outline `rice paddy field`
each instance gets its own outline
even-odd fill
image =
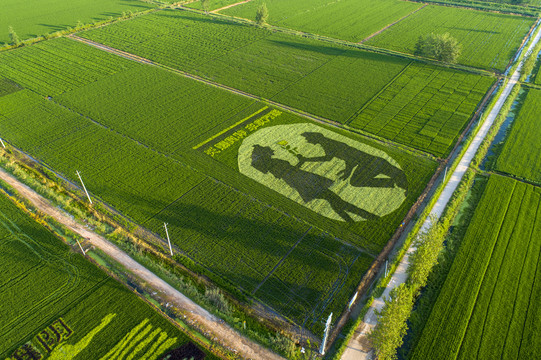
[[[475,67],[503,71],[520,46],[522,40],[534,23],[534,18],[500,14],[460,8],[430,5],[426,7],[367,41],[366,44],[412,54],[415,49],[415,44],[420,36],[425,36],[431,33],[440,34],[448,33],[459,41],[462,47],[461,55],[458,59],[458,63]]]
[[[60,38],[0,55],[9,57],[5,95],[0,98],[0,132],[4,138],[70,179],[76,181],[75,169],[80,171],[90,192],[148,229],[162,235],[163,222],[168,222],[172,240],[180,254],[179,261],[203,266],[217,282],[230,284],[307,329],[321,330],[321,320],[331,312],[340,313],[363,274],[386,243],[424,187],[436,167],[434,161],[343,131],[334,130],[264,104],[178,75],[166,70],[135,63],[69,39]],[[288,167],[286,156],[267,171],[254,162],[259,150],[281,151],[294,145],[298,162],[302,153],[306,158],[294,177],[282,177],[282,171]],[[334,158],[336,146],[345,146],[360,155],[352,160]],[[285,182],[292,194],[280,194],[273,184],[276,180]],[[328,191],[315,191],[305,182],[316,178]],[[307,141],[311,133],[322,134],[319,145]],[[48,66],[34,67],[36,58],[47,59]],[[292,132],[281,130],[280,126],[299,128],[295,138]],[[357,169],[358,165],[373,171],[362,175]],[[269,138],[263,131],[271,132],[276,142],[265,143]],[[330,158],[325,161],[316,159],[323,153]],[[260,174],[275,174],[263,180]],[[96,69],[90,77],[88,68]],[[287,150],[279,155],[290,156]]]
[[[494,168],[499,171],[524,179],[537,183],[541,183],[541,161],[539,154],[541,150],[541,142],[539,141],[541,134],[541,122],[539,116],[539,109],[541,105],[541,90],[533,89],[529,89],[524,103],[520,108],[505,141],[501,152],[495,164]]]
[[[283,0],[255,0],[221,11],[222,14],[254,20],[257,9],[263,2],[267,6],[269,13],[268,23],[306,32],[314,33],[351,41],[358,42],[389,25],[412,13],[423,6],[419,3],[394,0],[371,1],[367,0],[343,0],[339,1],[329,0],[297,0],[293,1]]]
[[[541,345],[538,336],[540,315],[537,297],[541,290],[539,259],[541,248],[541,189],[509,178],[492,175],[474,215],[422,333],[421,337],[410,358],[415,359],[495,359],[524,359],[535,358]]]
[[[79,254],[71,251],[69,247],[15,206],[2,192],[0,198],[0,258],[3,270],[0,279],[1,323],[0,330],[0,358],[5,359],[143,359],[148,360],[157,359],[171,349],[175,349],[189,342],[187,337],[128,289],[114,280]],[[207,354],[207,359],[215,359],[211,354]]]
[[[332,45],[253,27],[229,23],[196,14],[189,14],[176,11],[166,11],[82,33],[81,36],[205,78],[213,81],[305,111],[430,153],[442,158],[448,154],[484,95],[493,83],[495,78],[415,63],[409,60]],[[134,37],[134,33],[145,35]]]
[[[8,27],[12,26],[18,36],[22,40],[48,34],[71,27],[75,27],[79,21],[84,24],[91,23],[111,17],[118,17],[125,11],[135,12],[152,8],[156,6],[146,2],[135,0],[72,0],[68,1],[58,0],[26,0],[21,8],[21,1],[15,0],[3,0],[0,15],[0,45],[10,43]]]
[[[207,11],[213,11],[239,2],[239,0],[209,0],[208,2],[208,6]],[[192,1],[182,5],[186,7],[199,10],[205,10],[202,6],[201,1]],[[170,1],[173,2],[177,2],[175,1]]]

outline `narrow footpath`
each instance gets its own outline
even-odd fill
[[[479,147],[483,141],[512,90],[517,83],[520,77],[523,63],[527,57],[526,55],[510,78],[506,86],[492,109],[480,128],[474,139],[463,156],[431,211],[429,216],[421,228],[421,232],[427,230],[431,225],[431,218],[439,219],[469,166]],[[348,344],[347,348],[341,359],[344,360],[362,360],[373,359],[373,351],[367,336],[377,323],[377,318],[375,312],[381,310],[384,304],[384,299],[389,297],[390,291],[407,280],[407,275],[406,271],[409,264],[409,256],[415,249],[412,245],[408,250],[399,264],[388,285],[382,295],[373,301],[361,324]],[[539,31],[526,52],[530,53],[541,38],[541,31]]]
[[[4,181],[17,190],[20,195],[27,199],[39,210],[89,241],[92,245],[99,249],[122,265],[125,269],[159,293],[169,302],[179,309],[189,318],[194,321],[214,337],[220,339],[222,344],[230,348],[245,359],[283,360],[283,358],[245,337],[216,317],[198,305],[146,268],[137,262],[109,241],[77,222],[67,214],[53,205],[46,199],[5,171],[0,168],[0,179]]]

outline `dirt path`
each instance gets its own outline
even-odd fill
[[[197,323],[214,337],[219,338],[223,344],[234,350],[238,354],[247,359],[259,359],[278,360],[283,358],[243,336],[175,289],[156,275],[130,257],[117,247],[101,236],[91,231],[83,225],[77,222],[64,212],[53,205],[46,199],[27,186],[23,184],[0,167],[0,178],[18,191],[20,195],[27,199],[38,209],[81,236],[87,239],[90,243],[121,264],[125,269],[144,282],[186,314],[186,316]]]
[[[223,10],[225,10],[235,6],[250,2],[251,0],[245,0],[232,4],[228,5],[218,9],[211,11],[211,13],[217,13]]]
[[[378,35],[389,28],[409,17],[422,9],[427,6],[428,6],[428,4],[424,4],[424,5],[418,8],[407,14],[401,18],[381,29],[365,38],[357,43],[361,44]]]
[[[439,219],[451,197],[455,191],[463,177],[478,149],[501,110],[502,107],[519,79],[524,59],[512,75],[503,91],[469,146],[432,209],[429,217],[423,224],[420,231],[427,230],[431,225],[431,218]],[[363,321],[350,341],[346,350],[341,359],[344,360],[361,360],[373,358],[372,348],[366,336],[377,324],[377,319],[375,312],[381,310],[384,304],[384,299],[389,297],[390,291],[407,280],[407,276],[406,271],[409,264],[409,255],[415,250],[412,245],[407,251],[392,277],[388,285],[382,295],[378,298],[374,300],[372,305],[365,316]],[[529,53],[541,38],[541,31],[539,31],[527,51]]]

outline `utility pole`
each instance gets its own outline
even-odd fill
[[[164,226],[168,242],[168,243],[170,250],[171,256],[173,256],[173,252],[171,244],[170,239],[168,232],[167,223],[164,222]]]
[[[77,242],[84,256],[86,256],[86,253],[83,248],[78,239],[76,239]]]
[[[76,172],[79,178],[84,190],[89,201],[92,206],[92,201],[85,186],[83,181],[78,170]]]
[[[0,137],[0,142],[3,148],[6,148],[5,144],[1,138]]]
[[[325,354],[325,349],[329,331],[330,331],[330,327],[332,319],[332,313],[331,313],[328,318],[325,329],[324,334],[324,335],[320,348],[320,354],[323,355]]]
[[[445,167],[444,177],[443,182],[447,181],[446,180],[447,174],[447,167]]]
[[[352,309],[351,308],[353,304],[357,298],[358,294],[358,292],[356,292],[352,299],[350,301],[348,305],[348,311]]]

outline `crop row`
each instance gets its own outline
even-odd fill
[[[380,94],[369,103],[360,113],[349,120],[351,126],[395,141],[416,148],[430,152],[438,156],[445,156],[449,153],[487,89],[494,81],[494,79],[432,66],[430,65],[413,63]]]
[[[495,166],[497,170],[504,172],[539,183],[541,183],[541,159],[539,155],[541,148],[541,124],[539,116],[539,111],[541,104],[541,90],[530,89],[525,100],[517,114],[509,134],[503,145],[502,151],[497,160]]]
[[[459,63],[476,67],[503,71],[518,48],[522,40],[534,22],[533,18],[478,11],[451,7],[430,5],[426,7],[376,36],[368,41],[367,44],[413,54],[419,36],[425,37],[431,33],[440,34],[448,33],[457,39],[462,48],[461,55],[458,59]]]
[[[58,38],[44,42],[38,43],[30,47],[21,48],[16,51],[8,51],[0,53],[0,72],[6,77],[14,80],[25,88],[32,90],[44,96],[54,96],[92,82],[104,77],[136,67],[137,64],[128,60],[118,59],[97,49],[87,46],[81,46],[74,41],[64,38]],[[89,57],[93,61],[88,61]]]
[[[412,358],[416,359],[435,358],[447,359],[486,358],[533,358],[539,347],[539,340],[534,340],[537,326],[533,323],[538,316],[539,307],[535,297],[540,290],[538,263],[541,249],[541,201],[539,188],[494,175],[490,179],[447,277],[439,294]]]
[[[342,122],[373,96],[405,67],[407,60],[328,44],[287,34],[274,33],[266,29],[229,23],[225,21],[213,21],[210,17],[179,11],[162,11],[102,28],[82,33],[83,37],[121,49],[172,67],[186,71],[258,96],[269,98],[314,114],[323,116]]]
[[[366,0],[344,0],[340,1],[328,0],[298,0],[294,1],[284,0],[274,0],[270,1],[254,0],[245,4],[239,5],[223,11],[220,13],[254,20],[257,9],[262,3],[266,4],[269,11],[269,23],[294,29],[328,36],[351,41],[357,42],[419,8],[421,4],[391,0],[374,1]]]

